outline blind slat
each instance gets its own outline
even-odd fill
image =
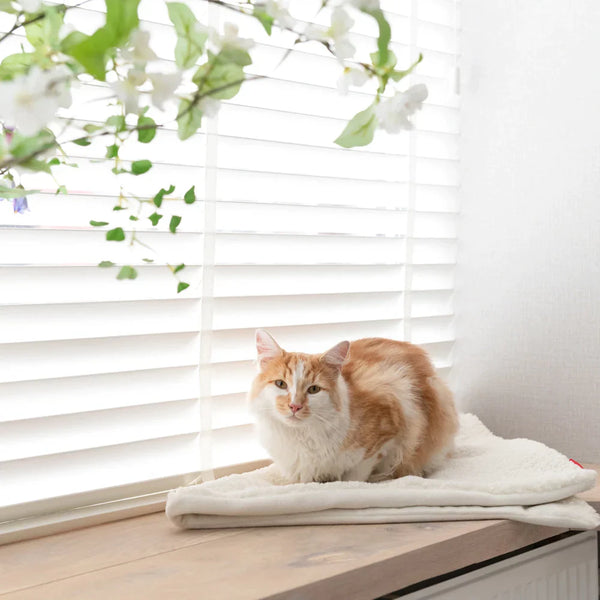
[[[197,333],[181,333],[177,334],[149,335],[132,337],[22,343],[0,345],[0,363],[5,366],[0,373],[0,383],[100,374],[196,365],[199,341]]]
[[[108,260],[121,264],[145,265],[143,258],[156,258],[157,262],[176,264],[183,262],[187,264],[196,265],[201,263],[201,253],[198,248],[201,234],[179,233],[176,237],[169,233],[146,233],[143,238],[145,243],[153,249],[155,254],[151,250],[137,245],[131,246],[126,242],[106,242],[104,232],[91,228],[87,230],[19,229],[5,229],[0,232],[0,255],[5,263],[17,265],[69,265],[80,266],[85,265],[96,266],[100,261]]]
[[[387,292],[376,294],[354,294],[332,295],[231,298],[216,299],[214,305],[214,319],[213,326],[215,330],[251,327],[266,327],[305,324],[314,325],[322,323],[364,321],[366,314],[375,320],[402,318],[401,293]]]
[[[195,317],[199,300],[177,299],[178,300],[101,303],[87,304],[70,304],[66,306],[58,304],[4,307],[0,316],[0,343],[26,342],[131,336],[149,334],[178,333],[190,333],[196,331]]]
[[[17,506],[11,510],[10,506],[85,492],[108,490],[120,486],[170,477],[179,474],[190,473],[198,470],[196,455],[197,434],[187,434],[170,438],[164,438],[66,453],[29,458],[2,463],[3,480],[2,509],[3,519],[17,518],[22,509]],[[102,499],[102,492],[91,496]],[[146,486],[136,486],[142,489]]]
[[[15,266],[0,268],[0,287],[2,291],[0,305],[37,305],[116,302],[158,300],[170,300],[180,298],[176,290],[176,280],[166,266],[137,266],[138,276],[133,285],[117,280],[118,267],[101,269],[94,265],[86,267],[77,266],[67,267],[34,266],[21,267]],[[185,270],[185,279],[190,282],[198,282],[200,274],[197,267],[187,266]],[[186,294],[187,299],[200,297],[198,288],[195,284]]]
[[[0,422],[20,420],[87,411],[96,411],[145,404],[191,399],[198,397],[198,366],[190,366],[128,372],[34,380],[0,384]]]
[[[200,429],[196,408],[196,398],[164,403],[115,408],[108,410],[94,411],[0,423],[0,436],[3,442],[0,452],[0,462],[13,461],[26,458],[65,453],[195,433]]]

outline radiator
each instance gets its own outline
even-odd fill
[[[389,595],[385,598],[397,597],[406,600],[598,600],[598,549],[595,530],[579,534],[518,555],[446,581],[408,594]]]

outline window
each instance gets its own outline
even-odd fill
[[[102,503],[108,511],[125,499],[159,493],[217,469],[266,458],[254,439],[244,396],[254,372],[254,329],[265,327],[287,348],[321,352],[342,339],[381,335],[423,344],[443,373],[451,366],[453,277],[456,247],[458,99],[452,86],[457,59],[456,3],[450,0],[384,2],[397,41],[393,46],[401,65],[407,65],[423,51],[425,58],[412,82],[426,82],[430,95],[411,132],[392,137],[379,130],[371,147],[344,151],[332,143],[351,116],[370,102],[360,89],[341,98],[334,86],[340,64],[315,44],[301,46],[273,71],[294,38],[262,36],[253,53],[257,72],[271,77],[251,82],[188,142],[180,143],[174,130],[161,131],[162,143],[151,149],[131,144],[124,159],[148,158],[154,162],[152,177],[122,183],[146,198],[173,183],[181,193],[193,184],[201,201],[190,207],[165,201],[165,213],[185,215],[176,236],[165,225],[138,227],[140,239],[153,248],[154,264],[145,263],[149,249],[104,241],[104,233],[89,225],[89,219],[119,218],[112,210],[119,193],[118,181],[92,160],[105,151],[102,143],[79,149],[81,168],[61,167],[57,179],[68,187],[68,195],[56,195],[54,181],[30,175],[26,184],[44,192],[30,198],[30,213],[13,215],[7,202],[0,203],[1,290],[0,343],[0,515],[5,527],[56,519],[54,513]],[[64,118],[106,119],[106,89],[89,84],[78,90],[78,103]],[[174,36],[165,13],[148,1],[140,6],[145,28],[158,32],[163,46],[154,48],[162,59],[171,60]],[[137,266],[140,275],[133,281],[116,281],[116,270],[96,267],[102,259]],[[92,31],[101,21],[100,4],[92,2],[70,11],[71,18],[87,20]],[[213,23],[244,18],[197,1],[193,10]],[[192,286],[179,295],[166,263],[186,263],[185,278]],[[373,25],[365,20],[354,37],[355,45],[372,49]],[[243,21],[244,31],[259,36],[259,23]]]

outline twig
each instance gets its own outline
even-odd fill
[[[0,43],[10,36],[15,31],[22,27],[25,27],[46,18],[46,13],[42,13],[33,18],[19,23],[18,20],[9,31],[3,34],[0,38]],[[79,4],[71,6],[63,6],[64,13],[65,12],[70,9],[77,8],[91,0],[83,0]]]
[[[264,78],[267,76],[257,75],[234,81],[201,94],[195,93],[189,106],[175,117],[175,121],[184,116],[189,112],[204,98],[218,93],[229,88],[239,85],[245,82]],[[9,159],[0,164],[0,175],[4,174],[12,167],[26,162],[53,148],[59,146],[59,142],[55,140],[42,146],[29,154],[22,157]],[[82,136],[60,143],[62,145],[75,142],[83,137],[89,140],[105,136],[114,134],[113,128]],[[153,124],[136,126],[126,129],[128,134],[138,131],[142,131],[152,129],[160,129],[164,128],[166,124],[172,122],[172,120],[162,124]]]

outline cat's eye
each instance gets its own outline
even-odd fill
[[[310,394],[315,394],[322,390],[321,389],[318,385],[312,385],[307,389],[307,393]]]
[[[281,389],[287,389],[287,384],[285,381],[281,380],[277,380],[274,382],[277,387]]]

